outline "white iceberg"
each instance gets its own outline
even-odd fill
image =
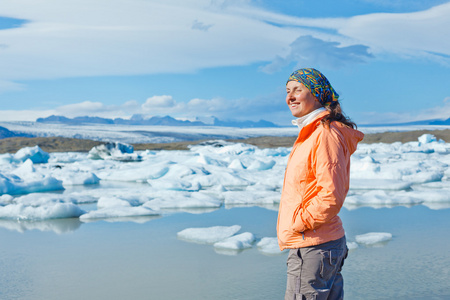
[[[33,146],[35,147],[26,147],[21,149],[14,154],[13,159],[20,162],[23,162],[29,159],[34,163],[47,163],[50,157],[48,153],[44,151],[38,146]]]
[[[97,210],[91,211],[87,213],[80,216],[80,220],[84,221],[88,221],[91,219],[100,219],[117,218],[130,217],[151,216],[155,216],[159,215],[159,213],[148,208],[140,206],[139,207],[119,206],[110,206],[112,207],[101,208]]]
[[[22,204],[9,204],[5,206],[0,206],[0,219],[30,220],[44,220],[48,219],[69,218],[73,218],[81,216],[85,212],[77,206],[71,203],[47,203],[36,207]]]
[[[287,250],[281,251],[279,247],[278,240],[276,237],[263,237],[256,245],[258,249],[258,250],[264,254],[269,255],[277,255],[281,254]]]
[[[214,247],[216,248],[223,249],[238,250],[242,250],[247,248],[251,248],[253,243],[255,240],[255,238],[253,234],[249,232],[245,232],[240,234],[232,236],[218,242],[214,243]]]
[[[89,151],[88,156],[89,159],[102,159],[106,160],[108,159],[122,161],[139,161],[143,158],[134,152],[134,147],[128,144],[119,142],[110,142],[94,147]]]
[[[238,225],[234,225],[232,226],[217,226],[201,228],[188,228],[181,231],[177,233],[177,237],[180,239],[193,242],[205,244],[213,244],[234,235],[236,233],[242,228]]]
[[[391,240],[392,239],[392,235],[391,233],[381,232],[372,232],[364,234],[355,236],[355,239],[358,244],[371,245],[373,245],[383,243]]]

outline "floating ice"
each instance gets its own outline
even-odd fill
[[[257,244],[258,250],[264,254],[271,255],[277,255],[283,253],[281,252],[279,247],[278,240],[276,237],[263,237]]]
[[[238,225],[234,225],[232,226],[217,226],[202,228],[188,228],[181,231],[177,233],[177,238],[184,240],[198,243],[213,244],[217,242],[221,241],[233,235],[238,232],[242,227]]]
[[[30,175],[24,174],[25,179],[13,174],[4,174],[0,173],[0,194],[11,194],[9,195],[22,194],[36,192],[56,190],[60,190],[64,189],[61,181],[54,178],[49,175],[41,176],[33,176],[33,173],[28,174]]]
[[[63,186],[83,185],[98,184],[101,180],[93,173],[88,171],[73,169],[66,170],[61,167],[53,169],[52,176],[61,181],[62,181]]]
[[[424,134],[418,138],[419,143],[421,144],[425,144],[433,142],[436,142],[437,140],[435,136],[431,134]]]
[[[38,145],[33,147],[27,147],[23,148],[16,152],[16,153],[13,157],[14,160],[23,162],[29,159],[34,163],[47,163],[49,158],[49,154],[41,149]]]
[[[375,179],[363,179],[357,178],[359,179],[351,179],[350,184],[350,188],[356,190],[381,190],[379,189],[386,190],[405,190],[409,188],[412,184],[411,182],[407,182],[400,180]]]
[[[262,171],[271,169],[276,163],[274,160],[270,160],[266,162],[259,160],[254,160],[248,167],[249,170],[255,170]]]
[[[88,158],[93,159],[108,159],[122,161],[139,161],[142,159],[140,155],[134,153],[134,149],[132,145],[127,144],[118,142],[111,142],[99,145],[91,149],[88,154]]]
[[[78,217],[85,212],[77,206],[71,203],[47,203],[37,207],[33,206],[29,206],[22,204],[9,204],[4,206],[0,206],[0,219],[30,220],[42,220],[46,219],[69,218]]]
[[[148,183],[152,186],[156,188],[166,190],[187,191],[198,191],[201,189],[201,185],[198,182],[192,183],[188,181],[184,180],[178,180],[178,181],[167,179],[158,179],[156,180],[147,180]]]
[[[240,250],[252,247],[252,243],[256,240],[253,234],[249,232],[245,232],[237,235],[232,236],[218,242],[214,243],[214,247],[220,249]]]
[[[245,169],[245,167],[239,159],[234,159],[230,164],[228,167],[228,168],[233,169],[241,170]]]
[[[347,242],[347,247],[349,251],[351,251],[357,249],[359,247],[358,244],[359,243],[353,242]]]
[[[355,236],[355,239],[358,244],[371,245],[378,244],[389,241],[393,238],[391,233],[381,232],[370,232],[372,233],[368,233],[360,235]]]
[[[99,219],[116,218],[126,217],[149,216],[154,216],[159,215],[159,213],[148,208],[140,206],[141,207],[119,206],[110,206],[112,207],[101,208],[97,210],[89,212],[80,216],[80,220],[84,221],[92,219]]]
[[[217,198],[213,196],[202,193],[189,193],[185,192],[183,193],[169,193],[159,194],[157,198],[149,201],[144,204],[144,206],[155,210],[168,209],[180,209],[209,208],[219,208],[223,203]]]
[[[381,190],[374,190],[362,194],[354,195],[347,196],[344,203],[346,207],[353,205],[354,206],[370,206],[379,207],[397,205],[413,205],[423,203],[424,199],[415,193],[411,192],[400,191],[391,193]]]
[[[221,193],[224,198],[224,203],[229,206],[230,205],[245,205],[266,204],[270,204],[279,203],[280,199],[280,192],[270,191],[260,191],[253,190],[249,191],[228,191]]]
[[[105,218],[109,221],[156,213],[185,211],[195,213],[211,211],[221,207],[248,206],[254,205],[276,210],[280,199],[284,173],[290,148],[259,149],[255,146],[221,141],[210,141],[182,151],[146,151],[134,152],[131,146],[117,143],[110,147],[92,149],[91,154],[70,152],[47,154],[37,147],[23,148],[15,154],[0,154],[0,206],[10,209],[9,218],[19,218],[11,212],[26,211],[59,204],[76,205],[91,203],[90,209],[97,204],[96,210],[83,214],[82,219]],[[360,144],[352,157],[350,190],[344,205],[350,209],[366,206],[377,207],[408,206],[422,204],[434,209],[450,208],[450,143],[438,141],[432,136],[422,136],[416,142],[384,144]],[[53,218],[53,214],[40,214],[38,218]],[[95,153],[100,159],[91,159]],[[62,190],[52,195],[48,192]],[[69,212],[68,216],[77,215]]]

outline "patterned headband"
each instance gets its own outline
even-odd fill
[[[338,101],[339,96],[333,88],[326,77],[322,73],[315,69],[311,68],[304,68],[296,71],[291,74],[288,81],[297,81],[301,83],[310,90],[310,91],[318,100],[323,106],[328,106],[333,102]]]

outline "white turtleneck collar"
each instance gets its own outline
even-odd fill
[[[298,126],[299,128],[300,129],[312,122],[317,115],[326,110],[324,107],[321,107],[313,111],[306,115],[294,120],[292,120],[292,124],[295,126]]]

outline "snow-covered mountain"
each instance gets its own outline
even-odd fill
[[[247,120],[243,121],[233,120],[229,120],[225,121],[212,117],[212,123],[207,123],[197,120],[193,121],[176,119],[170,116],[155,116],[147,118],[141,115],[134,115],[129,119],[117,118],[113,119],[97,117],[85,116],[72,118],[68,118],[64,116],[57,116],[53,115],[46,118],[37,118],[36,123],[63,124],[77,125],[90,124],[107,124],[130,125],[151,125],[174,126],[213,126],[236,127],[245,128],[268,127],[278,127],[277,125],[271,122],[263,120],[257,121],[258,122]]]

